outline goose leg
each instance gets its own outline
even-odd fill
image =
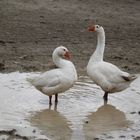
[[[49,105],[52,105],[52,96],[49,96]]]
[[[57,110],[57,103],[55,101],[54,110]]]
[[[103,98],[106,103],[108,100],[108,92],[105,92]]]
[[[58,103],[58,94],[55,94],[55,103]]]

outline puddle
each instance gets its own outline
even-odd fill
[[[80,77],[79,80],[73,88],[63,94],[59,94],[59,102],[57,106],[55,106],[53,101],[53,106],[49,109],[48,101],[48,97],[42,94],[29,84],[26,80],[27,77],[36,75],[39,73],[23,73],[13,72],[15,73],[4,74],[0,74],[0,87],[1,91],[0,96],[0,130],[8,130],[16,129],[13,139],[17,139],[16,135],[25,136],[30,139],[34,139],[63,140],[92,140],[95,138],[107,139],[112,138],[117,140],[120,139],[124,139],[128,140],[140,136],[140,87],[139,89],[140,81],[140,77],[131,84],[131,87],[124,91],[119,93],[109,95],[109,100],[108,104],[104,105],[102,97],[103,96],[103,92],[99,87],[92,83],[88,77]],[[0,133],[0,138],[9,138],[12,136],[8,133]],[[24,139],[22,136],[18,139]]]

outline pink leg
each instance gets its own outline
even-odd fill
[[[49,96],[49,105],[52,105],[52,96]]]
[[[59,102],[58,101],[58,94],[55,94],[55,103]]]
[[[103,97],[104,100],[107,104],[108,98],[108,92],[105,92],[104,96]]]

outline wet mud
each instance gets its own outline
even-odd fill
[[[140,104],[139,100],[140,96],[140,91],[139,86],[140,82],[140,78],[136,79],[127,90],[119,93],[109,95],[109,100],[108,104],[104,104],[102,96],[103,96],[103,91],[97,86],[87,77],[79,77],[79,80],[74,87],[64,93],[59,95],[59,101],[57,105],[53,104],[50,108],[49,104],[48,97],[42,94],[29,84],[26,80],[27,77],[32,76],[38,75],[40,73],[25,73],[13,72],[15,73],[4,74],[0,74],[0,80],[1,78],[0,86],[1,90],[0,99],[0,138],[5,139],[9,137],[15,139],[25,139],[36,140],[40,139],[57,140],[63,139],[72,140],[77,140],[110,139],[124,139],[128,140],[138,139],[140,135]]]
[[[109,96],[109,103],[105,106],[102,99],[103,92],[100,88],[93,84],[90,79],[86,75],[86,66],[91,55],[96,48],[97,34],[87,32],[87,27],[93,23],[101,25],[105,28],[106,38],[106,45],[104,59],[116,65],[127,72],[140,74],[140,51],[139,47],[140,41],[140,27],[139,8],[140,0],[128,0],[124,1],[118,0],[74,0],[70,1],[62,0],[11,0],[0,0],[0,80],[0,87],[1,91],[0,96],[0,139],[4,140],[11,139],[49,140],[88,140],[111,139],[140,140],[140,90],[139,86],[140,82],[140,78],[134,81],[128,89],[120,93],[113,94]],[[60,45],[64,45],[72,52],[72,59],[78,72],[79,80],[73,88],[59,96],[59,102],[57,106],[53,105],[50,109],[48,105],[48,97],[42,94],[26,82],[26,77],[39,73],[27,73],[30,72],[39,72],[48,70],[54,67],[51,56],[54,49]],[[21,73],[14,71],[20,71]]]

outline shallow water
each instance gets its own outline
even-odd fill
[[[26,80],[27,77],[36,75],[39,73],[20,73],[16,72],[14,73],[4,74],[0,74],[0,86],[1,90],[0,97],[0,130],[5,130],[16,129],[18,134],[29,137],[29,139],[44,139],[46,138],[52,140],[93,140],[93,138],[97,138],[106,139],[112,138],[117,140],[120,139],[125,139],[130,140],[135,137],[140,136],[140,113],[139,115],[140,107],[140,77],[131,84],[130,88],[122,92],[114,94],[109,95],[109,100],[108,104],[104,104],[102,97],[103,96],[103,92],[99,87],[92,83],[88,77],[79,77],[79,81],[77,82],[75,86],[68,91],[64,93],[59,95],[59,102],[57,106],[53,105],[54,106],[49,107],[48,102],[48,97],[42,94],[29,84]],[[7,134],[5,135],[0,133],[0,138],[6,138],[11,137]]]

